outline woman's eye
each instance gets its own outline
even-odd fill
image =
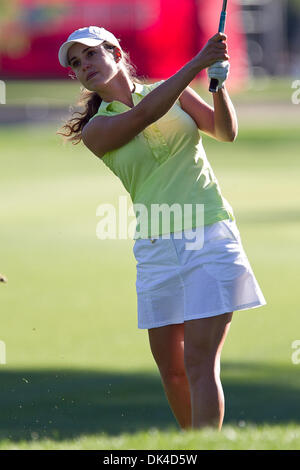
[[[73,67],[77,67],[77,66],[79,62],[77,60],[73,62]],[[89,55],[91,53],[95,53],[95,51],[88,51],[87,55]]]

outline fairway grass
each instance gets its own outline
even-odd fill
[[[153,428],[146,432],[140,432],[132,434],[126,433],[113,437],[103,434],[97,434],[89,436],[81,436],[75,439],[59,441],[48,439],[38,440],[38,436],[34,435],[31,441],[21,441],[14,444],[7,440],[0,442],[0,450],[116,450],[238,450],[300,450],[300,425],[290,424],[285,427],[268,425],[243,427],[235,426],[224,426],[221,432],[208,429],[197,431],[180,431],[173,429],[163,432]]]

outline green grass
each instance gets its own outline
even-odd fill
[[[224,389],[227,399],[226,421],[223,433],[201,433],[198,438],[196,432],[190,430],[186,438],[176,435],[176,425],[166,402],[158,375],[153,369],[148,371],[122,367],[119,363],[119,370],[110,370],[83,368],[64,369],[60,367],[33,369],[10,369],[1,373],[1,402],[3,407],[1,411],[0,448],[35,446],[56,446],[68,448],[74,444],[82,448],[95,445],[97,438],[101,449],[111,445],[113,449],[121,441],[124,449],[128,445],[132,448],[148,448],[158,442],[160,446],[166,446],[167,441],[171,449],[183,445],[190,449],[212,444],[210,439],[214,434],[215,446],[229,445],[226,428],[236,430],[236,441],[232,445],[239,445],[248,436],[257,436],[254,442],[249,441],[248,446],[270,446],[277,438],[276,449],[283,445],[296,445],[296,441],[292,441],[293,431],[298,437],[300,432],[298,402],[300,384],[299,375],[294,372],[292,365],[275,365],[265,362],[225,361],[222,370],[222,377]],[[264,435],[270,434],[266,444],[262,438],[258,441],[260,433]],[[284,436],[283,441],[278,440],[278,436]],[[156,439],[152,440],[154,428]],[[244,433],[240,440],[240,431]]]
[[[121,184],[101,162],[82,146],[64,146],[55,132],[58,126],[17,126],[0,130],[1,148],[1,196],[0,271],[8,277],[8,283],[0,286],[1,331],[0,339],[6,343],[7,365],[0,365],[1,389],[0,448],[99,449],[299,449],[300,417],[299,403],[300,383],[299,365],[292,364],[292,342],[300,337],[300,326],[298,302],[300,213],[299,175],[300,167],[298,156],[300,139],[297,127],[269,129],[241,127],[239,137],[235,144],[221,144],[205,137],[204,143],[207,154],[224,194],[234,209],[245,250],[268,303],[265,307],[235,313],[223,354],[222,377],[226,399],[226,412],[223,432],[179,432],[166,400],[148,344],[147,331],[137,330],[135,282],[135,260],[132,252],[133,240],[100,240],[96,238],[96,208],[101,203],[118,203],[118,195],[127,195]]]
[[[243,423],[239,426],[224,426],[221,434],[210,429],[199,431],[180,431],[172,428],[164,433],[155,428],[145,431],[130,434],[126,432],[116,437],[103,433],[81,436],[63,442],[55,439],[40,439],[38,433],[32,433],[32,441],[22,441],[17,444],[12,443],[8,440],[2,441],[0,445],[0,450],[107,450],[212,450],[294,450],[299,448],[300,432],[299,426],[292,424],[285,427],[265,425],[244,427]]]

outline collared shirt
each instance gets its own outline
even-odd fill
[[[220,187],[206,156],[202,143],[202,139],[198,128],[194,120],[181,108],[179,98],[169,111],[161,118],[147,127],[124,146],[106,153],[102,158],[105,165],[119,178],[130,195],[137,220],[137,224],[134,239],[157,236],[212,223],[229,218],[234,220],[232,207],[222,195]],[[112,116],[129,111],[130,107],[119,101],[106,102],[102,101],[95,116]],[[165,80],[151,84],[143,84],[135,83],[136,87],[132,97],[135,106],[149,93]],[[165,219],[160,220],[159,212],[165,214]]]

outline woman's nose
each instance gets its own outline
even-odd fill
[[[88,69],[90,66],[91,65],[87,63],[83,63],[82,66],[82,70],[84,71],[88,70]]]
[[[86,59],[82,61],[82,70],[84,71],[88,70],[88,67],[89,69],[91,65],[88,61],[88,59],[87,61]]]

